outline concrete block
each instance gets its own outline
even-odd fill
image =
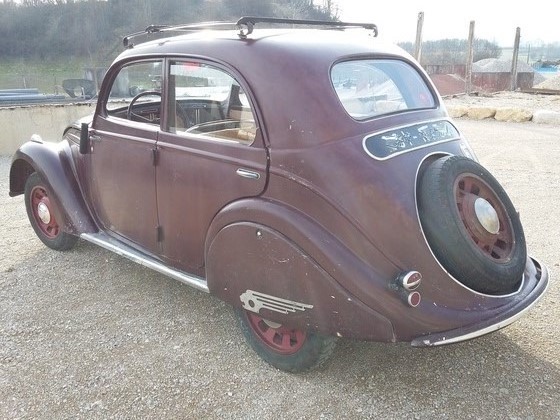
[[[464,106],[448,106],[447,108],[448,112],[452,118],[457,118],[464,117],[468,112],[468,107]]]
[[[32,134],[39,134],[46,141],[51,141],[55,142],[62,139],[63,130],[71,123],[95,111],[95,104],[69,104],[67,105],[43,105],[6,107],[0,108],[0,148],[0,155],[12,155],[17,149],[21,145],[30,139]]]
[[[533,113],[533,122],[541,124],[547,124],[560,125],[560,112],[555,111],[543,110],[538,110]]]
[[[526,109],[518,108],[498,108],[494,117],[497,121],[516,122],[523,122],[530,121],[533,116],[532,112]]]
[[[467,114],[469,118],[479,120],[490,118],[494,117],[496,113],[496,108],[484,107],[470,107]]]

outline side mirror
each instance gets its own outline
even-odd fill
[[[80,140],[79,149],[80,154],[88,154],[90,149],[89,128],[88,124],[86,123],[82,123],[81,126]]]

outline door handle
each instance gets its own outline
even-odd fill
[[[93,135],[90,135],[89,139],[91,140],[89,141],[97,142],[101,141],[101,137],[98,135],[96,135],[92,134]]]
[[[257,180],[260,178],[260,174],[257,172],[256,172],[241,168],[239,168],[238,170],[237,168],[236,174],[241,177],[250,179]]]

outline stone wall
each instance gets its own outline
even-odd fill
[[[46,141],[51,141],[55,142],[61,139],[64,128],[74,121],[95,111],[95,104],[70,104],[66,105],[46,105],[10,107],[0,108],[0,155],[12,155],[20,145],[28,141],[33,134],[39,134]]]

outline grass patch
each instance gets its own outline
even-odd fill
[[[89,67],[95,67],[85,58],[73,57],[75,58],[67,58],[42,60],[38,59],[9,59],[0,61],[0,89],[38,88],[41,93],[62,93],[62,81],[66,79],[79,79],[84,77],[84,68]]]

